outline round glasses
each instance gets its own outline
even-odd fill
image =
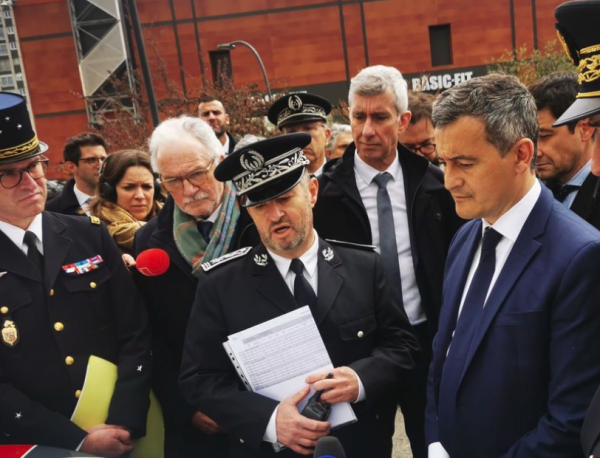
[[[82,162],[90,166],[97,166],[102,163],[106,160],[106,157],[90,157],[88,158],[82,158],[78,160],[78,163],[82,163]]]
[[[184,186],[183,182],[186,180],[194,186],[200,186],[206,182],[209,173],[215,161],[214,162],[214,158],[207,167],[202,169],[198,169],[192,172],[187,175],[182,177],[178,177],[167,179],[160,182],[163,187],[169,192],[177,192],[182,191]]]
[[[436,150],[436,144],[431,143],[419,146],[413,146],[413,145],[406,147],[411,150],[415,153],[420,153],[424,155],[428,155],[434,153]]]
[[[28,173],[32,179],[36,180],[44,177],[47,171],[49,160],[46,158],[30,163],[27,167],[20,169],[9,169],[0,171],[0,184],[6,189],[10,189],[19,185],[23,178],[23,173]]]

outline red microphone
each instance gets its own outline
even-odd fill
[[[139,272],[146,276],[158,276],[164,274],[168,269],[170,265],[170,258],[166,251],[158,248],[154,248],[143,251],[139,254],[136,260],[136,267]]]

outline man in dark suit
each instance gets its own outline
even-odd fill
[[[579,435],[586,409],[600,380],[600,352],[596,343],[600,330],[600,309],[597,302],[600,292],[600,233],[554,199],[551,193],[537,181],[534,173],[536,146],[539,133],[536,107],[532,96],[515,77],[495,74],[471,80],[442,93],[434,105],[433,117],[440,160],[446,164],[445,183],[456,202],[457,213],[464,218],[475,218],[457,233],[449,252],[446,269],[440,327],[435,339],[428,394],[427,431],[431,458],[580,457]]]
[[[99,178],[100,167],[107,156],[107,145],[103,137],[95,133],[83,133],[68,139],[64,146],[63,153],[66,171],[72,174],[73,178],[67,182],[61,194],[48,201],[46,205],[46,210],[69,215],[81,215],[87,202],[94,197]]]
[[[589,119],[582,119],[557,127],[552,126],[556,121],[576,99],[578,91],[578,81],[576,72],[566,71],[553,73],[541,79],[529,87],[537,105],[540,128],[536,166],[537,174],[553,192],[557,199],[595,227],[600,229],[600,206],[598,178],[591,173],[591,153],[595,129],[590,126]]]
[[[0,151],[0,295],[1,299],[0,392],[0,443],[37,444],[66,448],[108,457],[122,457],[133,450],[132,439],[144,436],[149,400],[151,365],[149,328],[141,298],[122,261],[120,252],[105,227],[97,218],[72,217],[43,211],[46,196],[45,175],[48,161],[42,154],[49,148],[38,140],[31,127],[24,98],[14,94],[0,93],[2,132]],[[118,366],[118,375],[105,423],[85,431],[70,420],[84,386],[89,359],[92,354]]]
[[[228,155],[233,152],[236,144],[236,139],[227,131],[230,124],[230,117],[225,108],[222,102],[210,96],[202,96],[198,106],[198,114],[201,119],[210,125],[222,146],[223,154]]]
[[[579,84],[577,98],[571,105],[560,117],[553,126],[558,126],[586,120],[595,131],[591,141],[592,145],[591,171],[593,175],[600,177],[600,76],[597,63],[600,58],[600,36],[597,19],[600,14],[600,0],[590,0],[588,1],[574,1],[561,4],[555,9],[556,27],[564,43],[565,51],[574,64],[578,66],[579,76],[578,80]],[[599,387],[591,404],[582,429],[581,440],[585,456],[600,457],[600,389]],[[596,184],[592,198],[596,200],[600,181],[596,179]],[[580,192],[584,191],[583,187]]]
[[[255,143],[229,157],[217,168],[215,175],[221,181],[234,180],[242,205],[246,206],[258,229],[262,243],[254,249],[246,248],[234,254],[203,264],[206,274],[201,277],[187,332],[180,384],[187,399],[229,431],[232,457],[288,457],[311,454],[317,439],[329,433],[330,423],[308,419],[300,415],[296,404],[309,393],[308,387],[280,402],[246,390],[222,345],[228,335],[256,325],[308,304],[333,364],[333,379],[325,379],[326,374],[313,374],[305,380],[317,390],[326,390],[321,399],[330,403],[350,402],[359,421],[330,432],[341,440],[348,457],[390,458],[395,411],[395,387],[411,367],[417,344],[405,314],[386,283],[380,257],[369,247],[350,247],[329,243],[318,237],[312,226],[312,207],[316,201],[318,184],[306,171],[307,160],[301,150],[311,141],[308,134],[290,134]],[[288,449],[276,454],[269,442],[284,444]]]
[[[218,141],[208,124],[198,118],[183,117],[167,120],[157,127],[150,138],[151,159],[156,172],[161,175],[163,187],[171,194],[158,216],[136,232],[134,248],[136,256],[146,249],[159,248],[168,252],[171,263],[166,273],[157,277],[145,277],[138,273],[134,276],[148,306],[153,330],[154,375],[153,387],[162,405],[166,425],[166,458],[227,456],[227,442],[222,430],[214,422],[185,401],[177,384],[186,329],[197,286],[200,264],[245,246],[257,245],[260,241],[247,211],[235,202],[235,193],[230,183],[222,184],[214,178],[214,169],[221,160],[222,152]]]
[[[375,66],[362,70],[352,81],[349,95],[351,124],[354,140],[340,160],[327,165],[319,183],[319,198],[314,210],[315,227],[323,238],[375,245],[384,259],[390,282],[404,307],[419,339],[422,353],[412,374],[398,388],[398,401],[404,415],[406,430],[414,458],[426,458],[427,454],[424,431],[427,373],[431,356],[432,339],[436,332],[441,300],[443,271],[448,247],[454,234],[462,222],[456,215],[451,197],[444,188],[442,171],[398,143],[398,131],[406,129],[411,116],[407,103],[407,85],[399,71],[391,67]],[[391,212],[389,223],[382,219],[387,195]],[[376,180],[389,176],[383,197]]]

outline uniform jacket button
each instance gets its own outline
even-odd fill
[[[70,356],[67,356],[65,359],[65,363],[70,366],[74,364],[74,358]]]
[[[0,308],[0,312],[3,314],[7,314],[9,312],[9,308],[5,306],[4,306]]]
[[[358,331],[357,336],[359,337],[357,338],[362,338],[364,335],[363,331]]]
[[[79,398],[81,395],[81,390],[76,390],[75,395],[76,398]]]
[[[90,286],[93,290],[94,289],[97,287],[97,284],[94,282],[90,282]]]
[[[64,328],[64,324],[60,322],[56,322],[54,325],[54,329],[59,332],[63,330]]]
[[[49,293],[50,296],[54,296],[55,294],[55,293],[54,289],[51,289]]]
[[[244,441],[244,440],[240,438],[240,443],[242,443],[243,445]]]

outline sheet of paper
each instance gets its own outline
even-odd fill
[[[230,336],[225,348],[234,353],[236,357],[234,364],[238,363],[253,392],[281,401],[303,388],[307,375],[322,372],[329,372],[333,367],[330,359],[309,307],[306,306]],[[341,403],[333,406],[329,420],[333,427],[357,420],[349,403]],[[299,406],[301,411],[310,396],[307,396]]]

